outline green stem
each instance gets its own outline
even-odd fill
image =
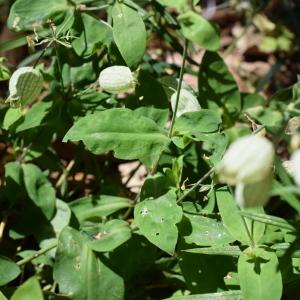
[[[253,236],[251,234],[248,226],[244,216],[241,216],[242,218],[243,223],[246,230],[246,232],[250,241],[252,249],[253,248],[255,247],[255,243],[253,239]]]
[[[18,261],[17,264],[17,265],[21,266],[25,264],[42,255],[48,252],[54,248],[57,247],[58,242],[56,240],[55,243],[53,243],[46,247],[39,250],[33,254]]]
[[[175,109],[174,109],[171,123],[168,135],[168,137],[171,137],[176,117],[180,95],[183,78],[185,66],[185,61],[186,63],[188,45],[188,41],[186,38],[183,53],[183,61],[181,66],[179,80],[177,90],[176,100],[175,105]]]
[[[212,168],[205,174],[194,184],[192,188],[191,188],[178,199],[177,202],[178,203],[182,202],[188,195],[192,192],[207,178],[212,174],[215,172],[215,168],[214,167]]]
[[[105,9],[109,7],[110,6],[112,5],[110,4],[106,4],[104,5],[93,7],[80,7],[79,10],[84,12],[85,11],[93,11]]]

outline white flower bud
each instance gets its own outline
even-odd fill
[[[135,81],[133,75],[131,71],[128,67],[124,66],[111,66],[101,71],[101,72],[99,76],[99,83],[101,88],[106,91],[112,93],[117,93],[126,92],[130,89],[135,87]]]
[[[43,78],[40,72],[32,67],[23,67],[16,70],[12,75],[9,81],[9,89],[10,95],[6,102],[10,103],[13,108],[17,106],[26,104],[35,100],[40,93],[42,88],[43,82]]]
[[[237,184],[235,191],[235,199],[239,207],[244,208],[250,207],[263,206],[268,202],[270,194],[271,188],[272,179],[272,175],[270,174],[269,176],[262,180],[252,184],[249,184],[245,185],[242,183]]]
[[[270,175],[274,158],[274,149],[272,143],[265,138],[260,136],[250,135],[239,139],[230,145],[219,165],[217,167],[220,181],[224,182],[231,185],[235,185],[239,183],[250,184],[258,182],[266,178]]]
[[[296,150],[291,157],[291,162],[293,167],[292,171],[294,180],[297,185],[300,186],[300,150]]]
[[[183,113],[197,111],[201,109],[200,105],[196,97],[189,91],[185,89],[181,89],[179,99],[177,111],[176,116],[177,117],[181,116]],[[171,97],[171,106],[174,113],[176,103],[177,93],[176,91]]]

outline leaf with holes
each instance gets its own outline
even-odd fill
[[[59,239],[54,268],[54,280],[58,283],[61,293],[72,294],[72,299],[77,300],[87,299],[91,300],[108,299],[123,300],[123,280],[100,260],[96,255],[89,247],[86,239],[77,231],[67,226],[61,233]]]
[[[135,221],[141,232],[149,241],[164,251],[172,255],[174,252],[178,236],[178,230],[176,225],[182,218],[182,208],[176,204],[176,195],[174,191],[171,191],[166,194],[154,200],[145,200],[137,205],[134,211]]]

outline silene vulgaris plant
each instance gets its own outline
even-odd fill
[[[238,299],[253,300],[299,299],[300,271],[299,245],[300,143],[299,133],[300,91],[298,82],[266,99],[258,91],[242,92],[224,60],[238,41],[226,47],[221,42],[222,27],[213,22],[199,1],[175,0],[103,1],[81,0],[17,0],[5,2],[9,9],[7,24],[8,30],[19,33],[16,39],[0,45],[7,53],[27,44],[30,51],[16,65],[8,64],[4,56],[0,61],[0,76],[4,89],[0,110],[2,159],[0,199],[0,299],[24,300],[29,299],[119,300],[166,299],[186,300],[219,299],[234,300]],[[231,1],[241,16],[250,15],[251,19],[263,18],[255,1]],[[176,63],[168,58],[174,54],[177,58]]]

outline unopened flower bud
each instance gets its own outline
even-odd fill
[[[291,138],[290,145],[293,150],[296,150],[300,148],[300,135],[298,134],[294,134]]]
[[[131,89],[135,87],[135,80],[131,71],[128,67],[124,66],[111,66],[101,71],[101,72],[99,76],[99,83],[101,88],[105,91],[112,93],[117,93],[126,92]]]
[[[255,183],[249,184],[244,185],[243,183],[239,183],[236,187],[235,192],[235,199],[239,207],[243,208],[260,206],[264,206],[268,201],[270,196],[271,186],[273,176],[271,174],[264,179]]]
[[[293,165],[293,171],[292,169],[293,175],[293,177],[295,182],[299,187],[300,185],[300,150],[296,150],[292,155],[291,157],[291,161]]]
[[[266,178],[270,175],[274,159],[274,149],[272,143],[264,137],[252,135],[240,138],[232,144],[231,144],[217,168],[217,173],[218,171],[220,181],[224,182],[231,185],[235,185],[239,183],[246,184],[250,184],[258,182]]]
[[[201,109],[200,105],[196,97],[189,91],[185,89],[181,89],[179,97],[178,106],[176,116],[177,117],[181,116],[184,113],[197,111]],[[171,97],[171,106],[174,113],[175,110],[176,100],[177,96],[177,92],[175,92]]]
[[[26,104],[35,100],[40,93],[42,88],[43,82],[43,78],[40,72],[32,67],[23,67],[16,70],[12,75],[9,81],[9,90],[10,94],[6,102],[9,102],[12,107],[15,107]]]

